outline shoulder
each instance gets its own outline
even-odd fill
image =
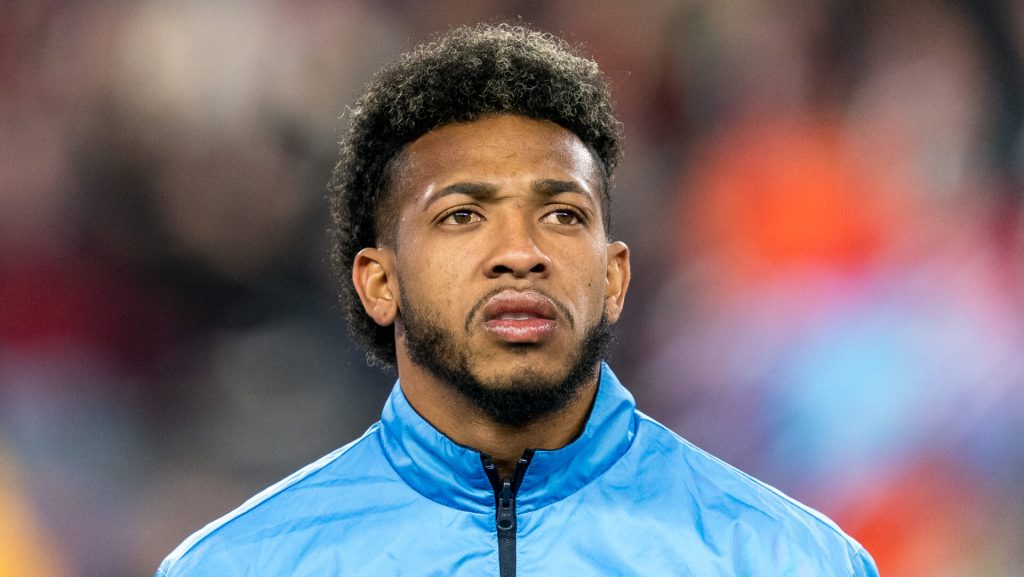
[[[744,549],[750,553],[762,549],[776,558],[789,557],[797,564],[808,560],[828,566],[831,574],[863,576],[877,575],[873,562],[865,550],[826,516],[700,449],[655,420],[638,411],[637,437],[632,451],[639,475],[656,484],[667,498],[678,500],[677,505],[688,512],[681,517],[696,524],[705,532],[704,539],[713,546],[727,546],[725,540],[743,539]]]
[[[180,575],[217,575],[228,569],[236,567],[255,551],[263,550],[267,541],[271,539],[278,545],[296,533],[296,523],[307,522],[324,514],[322,502],[345,503],[347,499],[337,497],[358,485],[388,476],[391,469],[386,464],[379,448],[379,423],[372,426],[361,437],[306,466],[257,494],[234,510],[208,524],[181,543],[163,562],[156,573],[157,577],[170,577]],[[344,515],[344,510],[334,509],[330,515]]]

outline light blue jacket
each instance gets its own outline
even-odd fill
[[[635,409],[634,400],[606,365],[602,365],[600,385],[590,419],[579,438],[561,450],[528,452],[517,491],[487,473],[480,453],[452,442],[417,414],[396,384],[380,420],[360,438],[290,476],[188,538],[159,566],[157,577],[499,576],[499,548],[503,550],[504,575],[557,576],[591,575],[813,577],[877,576],[877,569],[864,549],[821,515],[710,456]],[[506,500],[496,499],[495,490],[506,491]]]

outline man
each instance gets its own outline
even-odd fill
[[[602,360],[631,279],[627,245],[608,239],[610,179],[619,156],[618,131],[605,81],[593,62],[573,54],[562,41],[527,29],[502,25],[459,29],[404,56],[380,72],[353,110],[332,184],[337,263],[345,278],[343,296],[351,325],[375,362],[397,365],[399,379],[379,421],[359,439],[290,476],[189,538],[162,563],[157,576],[512,575],[866,576],[878,574],[866,552],[825,518],[698,450],[636,410],[631,397]]]

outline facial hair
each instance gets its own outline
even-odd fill
[[[503,425],[522,426],[561,409],[568,405],[584,385],[596,378],[601,361],[606,355],[615,338],[604,311],[597,323],[587,329],[574,358],[566,358],[564,375],[553,377],[544,375],[530,369],[484,382],[472,371],[470,360],[472,354],[466,342],[459,342],[452,331],[444,328],[429,315],[412,307],[404,295],[400,295],[405,345],[411,361],[425,369],[440,381],[449,385],[465,399],[494,421]],[[513,345],[521,347],[534,345]]]

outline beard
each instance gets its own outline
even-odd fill
[[[465,399],[494,421],[503,425],[521,426],[566,407],[576,396],[582,387],[597,376],[600,361],[605,357],[615,338],[605,312],[596,323],[587,329],[574,357],[566,359],[566,370],[560,375],[548,376],[530,368],[484,381],[474,373],[471,364],[471,353],[467,342],[459,342],[453,332],[444,328],[432,318],[411,306],[404,296],[400,295],[405,344],[411,361],[425,369],[438,379],[450,386]],[[470,328],[473,315],[479,307],[474,307],[468,315],[466,326]],[[510,345],[525,352],[532,344]],[[572,325],[572,318],[566,320]]]

